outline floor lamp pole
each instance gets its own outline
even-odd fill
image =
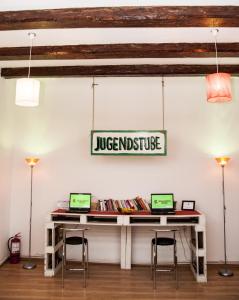
[[[33,190],[33,168],[35,165],[39,160],[40,159],[34,158],[27,158],[26,160],[28,164],[30,167],[31,172],[30,189],[30,211],[29,216],[30,214],[29,223],[29,247],[28,251],[29,261],[24,264],[22,268],[30,270],[35,268],[36,266],[36,264],[31,261],[31,243],[32,233],[31,235],[32,227],[32,208]]]
[[[227,252],[226,235],[226,212],[225,195],[225,189],[224,172],[225,164],[221,164],[222,172],[222,187],[223,205],[223,222],[224,226],[223,230],[224,234],[224,268],[220,270],[219,270],[218,274],[225,277],[232,276],[233,276],[233,272],[227,268]]]
[[[33,166],[31,166],[31,183],[30,198],[30,217],[29,232],[29,257],[31,260],[31,236],[32,238],[31,234],[32,220],[32,191],[33,175]]]

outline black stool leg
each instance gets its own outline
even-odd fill
[[[66,235],[65,237],[65,241],[63,242],[64,246],[63,245],[64,249],[64,267],[67,271],[67,263],[66,256],[67,258],[66,253],[66,249],[67,251],[66,244]]]
[[[176,285],[176,289],[178,289],[178,272],[177,257],[177,248],[176,241],[176,237],[175,230],[173,234],[174,242],[173,247],[174,247],[173,251],[174,255],[174,269],[175,277]]]
[[[153,244],[151,241],[151,280],[153,280],[153,262],[154,264],[153,259]]]
[[[176,289],[178,289],[178,271],[177,256],[177,252],[176,243],[176,239],[174,242],[174,263],[175,273]]]
[[[84,284],[84,288],[86,288],[86,263],[85,258],[86,256],[85,249],[84,234],[82,237],[82,242],[83,240],[82,245],[82,262],[83,270]]]
[[[65,232],[63,232],[63,245],[62,260],[62,288],[64,288],[64,272],[66,261],[66,257],[65,259],[66,252],[65,254],[66,250],[66,239]]]
[[[156,242],[153,246],[153,263],[154,261],[153,266],[153,286],[155,290],[156,288],[156,278],[157,262],[157,245]]]
[[[88,241],[87,241],[86,245],[86,249],[87,253],[86,251],[86,256],[87,270],[87,276],[89,279],[89,248]]]

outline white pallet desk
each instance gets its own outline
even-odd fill
[[[197,282],[207,282],[206,249],[206,238],[205,217],[202,213],[198,212],[177,211],[175,215],[152,215],[148,213],[143,213],[128,215],[124,215],[116,213],[100,213],[94,212],[87,214],[72,214],[62,210],[58,210],[51,213],[49,223],[46,224],[46,232],[45,271],[45,276],[54,276],[61,266],[61,258],[58,253],[62,246],[62,241],[59,228],[62,224],[71,224],[87,226],[119,226],[121,229],[121,260],[120,264],[122,269],[131,269],[131,248],[132,232],[131,230],[133,226],[170,228],[175,227],[191,227],[191,268]]]

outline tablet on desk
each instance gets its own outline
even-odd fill
[[[91,193],[70,193],[69,206],[69,212],[74,213],[86,213],[90,212],[91,204]]]

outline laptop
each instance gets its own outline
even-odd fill
[[[151,194],[151,213],[154,214],[175,214],[174,203],[174,194],[172,193],[160,193],[156,194]]]
[[[69,206],[69,212],[74,213],[86,213],[90,212],[91,204],[91,193],[70,193]]]

